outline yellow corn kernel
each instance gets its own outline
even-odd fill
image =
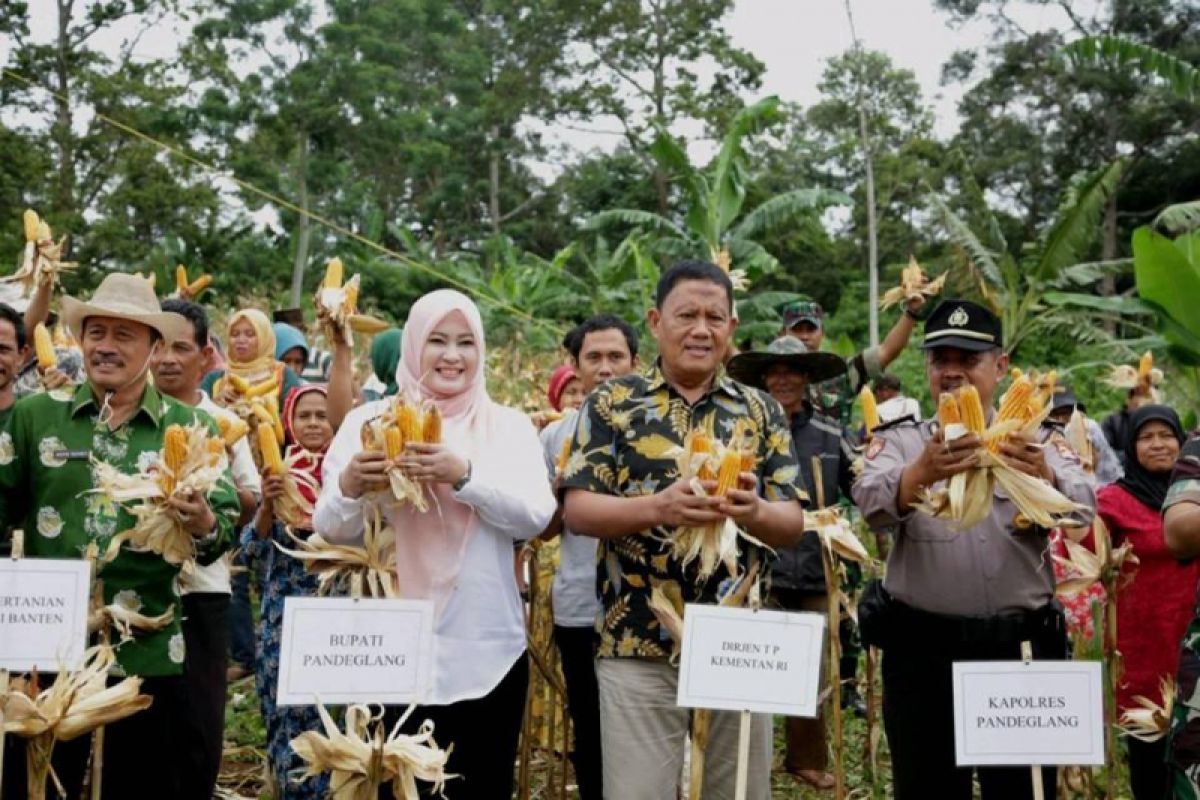
[[[227,373],[227,377],[230,385],[239,395],[244,395],[249,391],[250,387],[249,383],[243,378],[241,376],[231,373]]]
[[[754,472],[757,466],[757,457],[755,453],[751,451],[742,451],[740,455],[741,463],[740,468],[742,472]]]
[[[225,443],[223,439],[218,437],[208,438],[206,443],[206,447],[209,457],[209,465],[216,465],[225,451]]]
[[[231,447],[238,441],[248,432],[249,428],[248,424],[239,417],[231,417],[222,415],[216,419],[218,427],[225,445]]]
[[[334,257],[328,261],[322,288],[341,288],[343,279],[343,265],[340,258]]]
[[[357,308],[357,300],[359,292],[359,285],[357,276],[346,284],[344,291],[343,308],[348,313],[354,313]]]
[[[418,409],[409,403],[404,403],[399,406],[397,413],[397,424],[405,442],[422,442],[422,423]]]
[[[725,451],[721,459],[717,476],[717,483],[716,496],[723,497],[727,495],[729,491],[737,487],[738,479],[741,469],[742,458],[740,453],[734,449],[730,448]]]
[[[973,385],[969,384],[959,390],[958,398],[959,408],[963,423],[969,432],[976,434],[982,434],[987,427],[981,402],[977,389]]]
[[[271,474],[276,475],[283,475],[284,467],[278,441],[275,435],[275,431],[271,425],[261,424],[255,429],[263,468]]]
[[[1138,370],[1138,377],[1140,382],[1145,382],[1149,377],[1154,364],[1153,352],[1147,350],[1140,358]]]
[[[210,285],[213,279],[211,275],[206,274],[187,285],[187,292],[194,298]]]
[[[162,457],[163,474],[161,484],[164,494],[169,496],[174,490],[187,457],[188,444],[187,439],[187,432],[181,425],[173,424],[165,430]]]
[[[45,370],[52,369],[57,366],[57,357],[51,335],[43,323],[38,323],[34,331],[34,339],[35,351],[39,368]]]
[[[354,332],[366,335],[376,335],[386,330],[390,327],[390,323],[368,315],[356,314],[351,314],[348,319],[349,326]]]
[[[274,377],[249,387],[241,393],[246,397],[251,398],[258,397],[272,393],[277,390],[278,385]]]
[[[41,222],[37,213],[31,209],[27,209],[23,215],[24,234],[27,242],[38,242],[38,237],[39,229]]]
[[[423,422],[421,439],[424,443],[431,444],[437,444],[441,443],[442,437],[442,416],[439,409],[435,405],[430,405],[425,412]]]
[[[962,418],[958,401],[952,393],[941,393],[939,397],[938,406],[938,420],[940,425],[943,429],[950,424],[958,424],[962,423]]]
[[[52,240],[52,234],[50,226],[44,221],[39,221],[37,232],[37,240],[40,242],[44,242]]]
[[[394,426],[390,426],[384,430],[385,454],[389,460],[395,460],[404,452],[405,441],[399,428]]]
[[[870,434],[880,423],[876,399],[873,392],[869,386],[864,385],[859,394],[859,399],[863,413],[864,425],[867,433]]]
[[[175,270],[176,290],[181,293],[185,292],[187,290],[189,283],[187,271],[186,267],[180,263]]]
[[[1031,380],[1024,375],[1015,380],[1009,389],[1002,398],[1000,408],[997,415],[997,421],[1003,421],[1023,418],[1034,391],[1034,386]]]

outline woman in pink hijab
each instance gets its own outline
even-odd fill
[[[511,798],[512,776],[528,680],[523,609],[512,568],[513,543],[538,535],[549,523],[557,506],[545,480],[544,458],[534,426],[522,412],[492,402],[486,390],[484,334],[478,310],[471,300],[457,291],[439,290],[421,297],[410,310],[396,376],[400,395],[411,401],[436,404],[443,416],[443,445],[410,445],[397,462],[408,476],[425,484],[435,499],[426,513],[390,502],[386,472],[391,465],[383,454],[361,450],[361,424],[384,413],[392,399],[369,403],[349,413],[324,460],[322,492],[313,517],[315,530],[329,541],[351,542],[362,536],[364,507],[378,503],[397,535],[396,568],[403,597],[429,599],[435,603],[437,651],[432,692],[412,720],[433,719],[439,746],[454,745],[447,771],[461,776],[445,786],[449,798]]]

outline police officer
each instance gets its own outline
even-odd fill
[[[965,530],[915,510],[923,490],[941,487],[951,476],[979,465],[980,439],[972,434],[947,442],[935,422],[900,421],[877,428],[865,454],[863,474],[852,493],[871,527],[895,526],[895,538],[883,586],[868,594],[859,612],[864,639],[883,648],[884,723],[892,755],[895,800],[972,798],[972,769],[955,767],[951,666],[954,661],[1018,659],[1022,641],[1030,641],[1036,659],[1063,659],[1067,652],[1062,612],[1053,602],[1055,585],[1045,529],[1016,528],[1014,503],[997,490],[989,517]],[[931,313],[925,329],[926,370],[932,397],[974,384],[987,414],[991,415],[998,384],[1009,371],[999,320],[986,308],[963,300],[947,300]],[[1013,435],[1002,443],[999,453],[1016,469],[1048,481],[1084,509],[1076,514],[1085,525],[1095,511],[1094,485],[1068,446],[1040,447],[1036,441]],[[977,769],[984,800],[1016,800],[1033,796],[1029,768],[991,767]],[[1044,769],[1045,796],[1054,798],[1054,769]]]

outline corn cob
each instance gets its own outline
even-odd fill
[[[248,424],[239,417],[230,417],[222,415],[217,417],[216,421],[223,440],[226,446],[231,447],[247,433],[249,429]]]
[[[328,261],[323,283],[323,288],[330,288],[335,289],[342,287],[343,277],[343,265],[340,258],[334,257]]]
[[[405,441],[399,428],[395,426],[389,426],[384,431],[385,454],[389,460],[394,460],[400,457],[404,451]]]
[[[164,435],[162,458],[164,473],[160,484],[165,495],[169,496],[174,490],[180,476],[180,472],[187,456],[188,447],[186,430],[180,425],[172,424],[167,429]]]
[[[1148,382],[1154,364],[1153,353],[1147,350],[1140,358],[1138,369],[1138,379],[1140,383]]]
[[[40,219],[36,212],[31,209],[27,209],[23,214],[24,232],[25,238],[27,242],[34,242],[38,241],[39,230],[41,223]]]
[[[977,389],[972,385],[968,384],[959,390],[958,403],[963,422],[968,431],[975,434],[982,434],[987,427],[981,402]]]
[[[1004,421],[1024,418],[1027,409],[1034,392],[1033,382],[1027,377],[1022,375],[1015,380],[1002,399],[997,416],[997,421]]]
[[[276,391],[278,387],[277,380],[273,377],[249,387],[241,393],[247,398],[253,398],[269,394]]]
[[[245,395],[250,389],[250,385],[245,379],[238,375],[231,373],[227,373],[229,383],[235,391],[240,395]]]
[[[437,444],[441,443],[442,435],[442,417],[439,409],[431,404],[425,412],[423,422],[421,439],[424,443],[431,444]]]
[[[361,333],[365,335],[374,335],[383,332],[389,328],[390,324],[387,322],[368,315],[358,314],[352,314],[349,318],[349,326],[354,332]]]
[[[277,438],[271,425],[261,424],[256,427],[256,432],[263,468],[273,475],[283,475],[284,467]]]
[[[213,279],[211,275],[204,274],[192,282],[187,285],[187,293],[194,298],[210,285]]]
[[[357,300],[359,289],[358,277],[357,275],[343,287],[345,291],[343,303],[343,307],[349,310],[353,310],[357,308]]]
[[[865,429],[868,435],[879,426],[880,421],[876,399],[870,387],[864,385],[859,394],[859,399],[862,409]]]
[[[717,478],[717,486],[715,494],[718,497],[725,497],[730,490],[737,488],[739,475],[741,470],[741,454],[733,448],[728,448],[723,454],[720,463]]]
[[[223,438],[209,438],[206,443],[206,447],[209,457],[209,464],[214,465],[219,462],[221,456],[225,451],[225,443]]]
[[[176,291],[183,294],[188,288],[189,284],[187,269],[184,265],[180,264],[175,268]]]
[[[757,466],[757,457],[754,452],[745,450],[741,452],[741,463],[740,468],[742,472],[754,472]]]
[[[402,403],[397,410],[397,424],[405,442],[422,442],[422,423],[418,409],[407,403]]]
[[[36,355],[39,368],[43,370],[54,369],[57,365],[57,357],[51,336],[44,324],[40,323],[34,329],[34,342]]]
[[[52,234],[50,226],[44,220],[39,222],[38,229],[38,241],[43,242],[48,242],[52,240]]]
[[[958,402],[954,395],[950,393],[943,393],[939,396],[938,407],[938,420],[940,425],[943,429],[952,424],[962,424],[962,419]]]

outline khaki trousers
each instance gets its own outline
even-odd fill
[[[604,797],[608,800],[676,800],[683,767],[691,709],[676,707],[677,670],[666,663],[633,658],[604,658],[595,660],[600,700]],[[706,754],[703,793],[705,800],[733,800],[735,790],[739,712],[714,711]],[[752,715],[747,800],[769,800],[772,751],[771,716]]]

